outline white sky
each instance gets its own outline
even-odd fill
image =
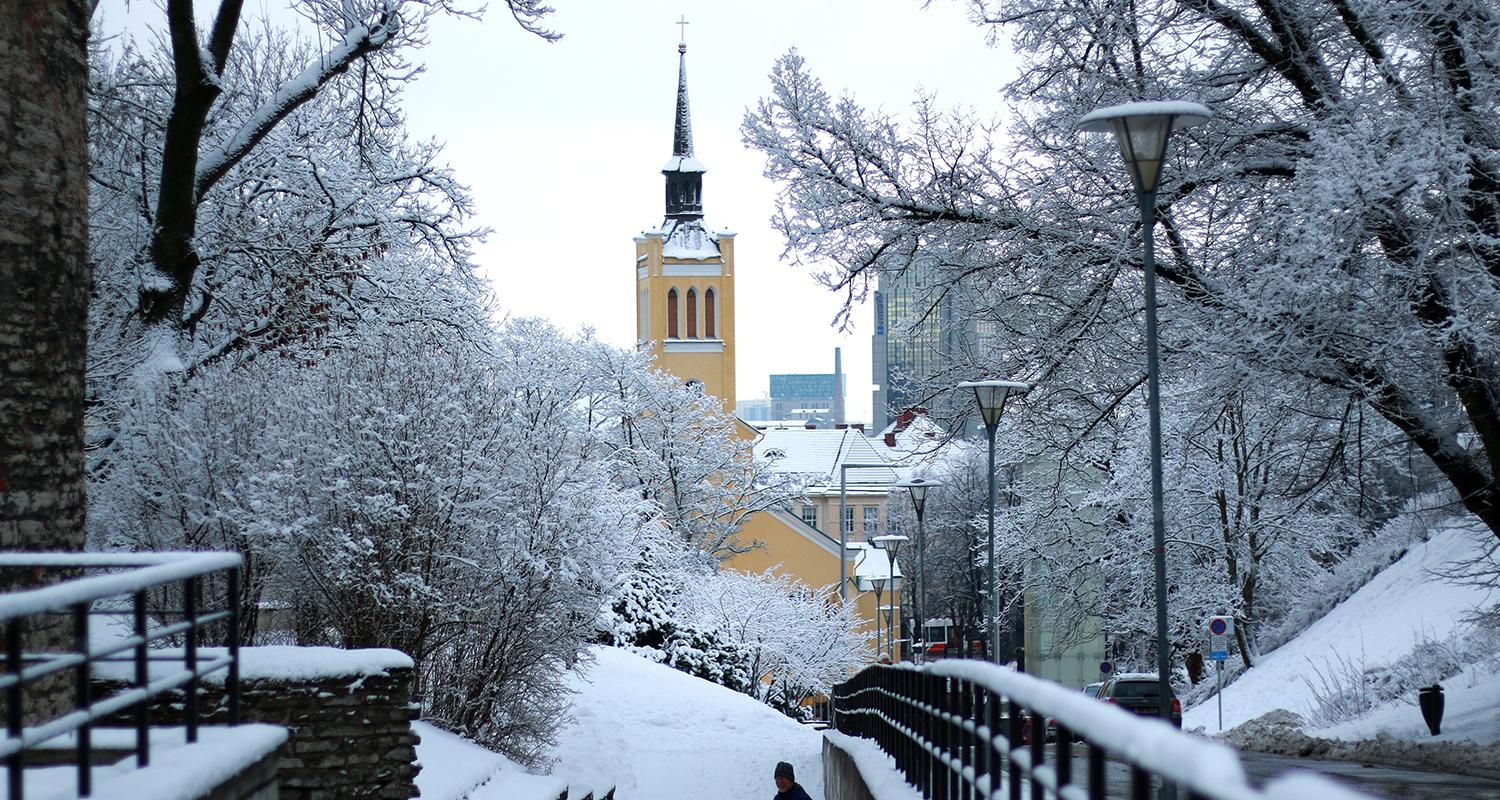
[[[634,341],[634,235],[663,221],[663,179],[659,171],[671,152],[679,15],[687,17],[688,73],[696,156],[708,167],[704,185],[705,221],[711,228],[737,231],[737,382],[742,400],[766,395],[770,373],[831,372],[834,346],[843,346],[850,420],[868,419],[870,403],[870,309],[857,313],[853,330],[840,333],[831,324],[841,299],[779,259],[785,242],[769,227],[777,187],[761,176],[762,158],[743,147],[737,130],[744,111],[769,91],[767,74],[776,58],[795,45],[832,94],[848,89],[864,104],[904,113],[919,87],[936,92],[940,104],[969,106],[985,116],[999,111],[999,88],[1012,76],[1009,56],[984,44],[985,31],[969,23],[958,0],[937,0],[925,10],[918,0],[760,0],[749,2],[690,0],[557,0],[549,25],[566,35],[551,45],[520,30],[497,0],[483,21],[439,19],[425,48],[414,56],[427,70],[409,89],[404,102],[414,134],[446,142],[445,156],[476,197],[479,224],[494,230],[476,258],[508,313],[548,318],[569,332],[590,325],[604,341],[627,347]],[[129,4],[130,27],[165,24],[157,4],[137,1]],[[284,14],[279,0],[248,0],[245,15]],[[106,30],[117,25],[123,2],[105,0]]]

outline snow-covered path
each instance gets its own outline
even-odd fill
[[[553,774],[564,778],[574,787],[617,787],[617,800],[763,800],[776,792],[772,777],[775,764],[783,760],[793,763],[799,781],[812,797],[822,797],[821,735],[746,696],[614,648],[598,647],[589,650],[594,662],[575,682],[574,719],[561,730]]]

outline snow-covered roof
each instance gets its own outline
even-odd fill
[[[887,551],[864,542],[851,542],[848,544],[853,562],[853,576],[857,578],[888,578],[891,574],[891,564]],[[894,565],[894,577],[899,578],[903,577],[899,553]]]
[[[717,259],[721,257],[716,236],[704,228],[700,220],[691,220],[684,222],[669,219],[663,229],[666,240],[663,245],[663,256],[669,258],[702,260],[707,259]]]
[[[779,472],[802,475],[827,487],[838,487],[840,480],[840,466],[845,463],[884,464],[889,462],[858,429],[822,429],[788,428],[764,430],[754,449],[757,457],[766,458],[769,451],[779,451],[779,456],[770,460],[770,468]],[[849,486],[876,486],[887,490],[903,477],[892,467],[860,468],[847,469],[846,482]]]
[[[892,421],[873,441],[876,448],[889,460],[898,464],[913,475],[931,468],[942,457],[951,455],[956,451],[949,448],[963,446],[963,440],[956,439],[951,441],[949,435],[940,425],[925,414],[916,414],[902,427],[898,428],[900,421]],[[891,438],[895,442],[894,446],[886,444]]]
[[[706,173],[706,166],[692,155],[673,155],[666,163],[662,169],[663,172],[677,172]]]

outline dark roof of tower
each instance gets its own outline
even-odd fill
[[[706,172],[705,166],[694,157],[690,112],[687,84],[685,59],[686,47],[685,43],[679,43],[679,75],[676,102],[672,157],[663,168],[663,171],[692,172]]]

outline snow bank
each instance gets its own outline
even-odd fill
[[[294,682],[305,682],[344,677],[356,678],[387,674],[392,669],[411,669],[415,664],[408,655],[397,650],[379,648],[348,650],[332,647],[257,646],[239,648],[241,680],[276,680]],[[90,650],[94,653],[113,646],[134,635],[130,624],[122,615],[102,615],[94,618],[89,631]],[[183,669],[183,648],[153,648],[149,651],[153,658],[171,657],[169,661],[153,661],[147,667],[153,680]],[[93,673],[97,678],[130,682],[134,680],[134,664],[130,661],[113,661],[93,664]],[[197,652],[201,663],[227,655],[227,649],[220,647],[200,647]],[[218,670],[202,677],[206,683],[223,683],[228,670]],[[128,652],[115,658],[129,658]]]
[[[1484,589],[1442,581],[1434,572],[1478,552],[1480,533],[1455,523],[1434,533],[1428,542],[1414,544],[1408,553],[1291,641],[1267,654],[1223,691],[1224,727],[1229,729],[1279,708],[1306,715],[1315,702],[1313,686],[1319,685],[1318,673],[1331,675],[1343,661],[1360,670],[1388,664],[1409,653],[1421,639],[1445,639],[1462,631],[1462,618],[1477,606],[1496,600]],[[1493,670],[1472,667],[1444,684],[1448,699],[1442,741],[1470,740],[1483,745],[1500,741],[1500,679],[1485,673]],[[1327,738],[1368,739],[1382,735],[1399,739],[1431,739],[1412,696],[1383,707],[1358,720],[1308,733]],[[1217,731],[1216,698],[1210,692],[1205,700],[1184,712],[1184,727]]]
[[[748,696],[715,685],[616,648],[594,647],[588,653],[591,662],[572,675],[571,684],[576,693],[571,721],[560,731],[553,772],[576,789],[572,796],[616,786],[618,798],[657,798],[661,800],[762,800],[776,793],[772,774],[777,761],[792,762],[798,780],[812,797],[822,797],[821,733],[784,716]]]
[[[93,796],[115,800],[191,800],[207,796],[210,791],[269,754],[286,741],[287,731],[279,726],[253,724],[232,727],[206,726],[200,729],[198,743],[167,748],[153,745],[150,767],[134,770],[134,758],[129,758],[111,767],[96,769]],[[60,795],[49,795],[72,797],[73,791],[67,789]]]
[[[831,744],[849,754],[859,771],[860,776],[873,797],[883,800],[922,800],[921,791],[906,782],[905,778],[899,771],[893,757],[883,751],[873,740],[850,736],[831,730],[823,733]]]

